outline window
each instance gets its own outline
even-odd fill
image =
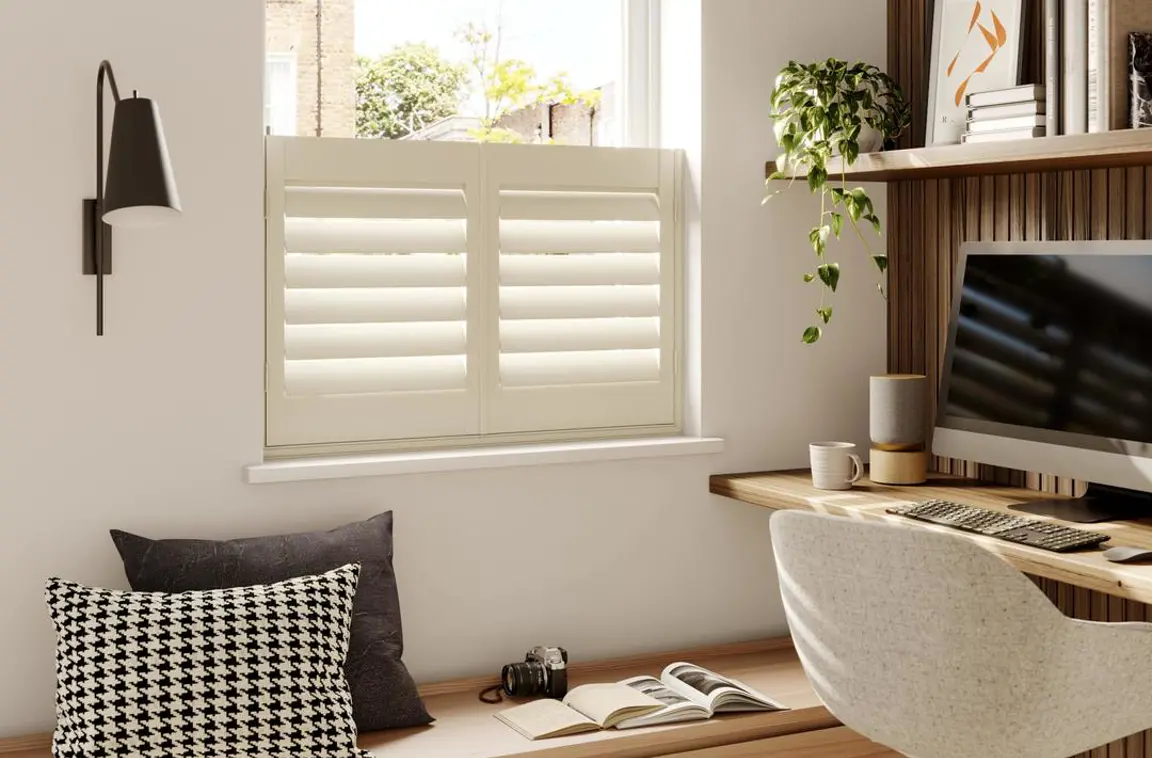
[[[265,132],[275,135],[296,135],[296,118],[297,81],[295,55],[283,53],[271,53],[266,56],[264,104],[264,120]]]
[[[287,452],[348,446],[401,447],[671,432],[678,430],[679,158],[675,151],[380,140],[334,140],[270,137],[267,141],[267,447]]]
[[[606,146],[655,146],[654,91],[658,0],[582,0],[566,3],[531,0],[436,0],[420,4],[402,0],[266,0],[266,50],[270,52],[265,102],[267,124],[274,134],[430,141],[484,141]],[[301,114],[296,129],[297,92]]]
[[[543,3],[538,0],[440,0],[425,4],[387,0],[266,0],[268,66],[265,109],[272,135],[267,140],[267,283],[266,448],[275,455],[673,433],[679,430],[679,155],[658,149],[654,94],[659,0],[582,0],[576,3]]]

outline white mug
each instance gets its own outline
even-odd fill
[[[862,460],[855,454],[856,445],[848,442],[818,442],[810,444],[810,456],[813,484],[817,489],[828,490],[847,490],[863,476]]]

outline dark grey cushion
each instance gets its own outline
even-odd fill
[[[220,541],[181,539],[153,540],[118,530],[111,530],[132,590],[166,592],[233,588],[274,583],[301,576],[322,574],[350,563],[359,563],[362,568],[354,606],[349,653],[345,669],[352,696],[355,721],[361,732],[420,725],[432,722],[401,659],[403,648],[401,620],[396,581],[392,563],[392,512],[386,512],[373,518],[328,531]]]

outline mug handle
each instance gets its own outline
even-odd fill
[[[849,457],[852,461],[854,469],[853,476],[848,481],[849,484],[854,484],[862,478],[864,471],[862,462],[859,456],[854,454],[849,454]]]

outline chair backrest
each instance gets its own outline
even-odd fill
[[[1051,666],[1049,644],[1063,632],[1065,618],[1026,577],[984,549],[959,537],[923,529],[789,511],[773,515],[770,526],[784,605],[796,647],[814,689],[834,715],[851,728],[900,752],[923,757],[993,755],[988,746],[1003,743],[1039,705],[1030,701],[1029,686]]]

